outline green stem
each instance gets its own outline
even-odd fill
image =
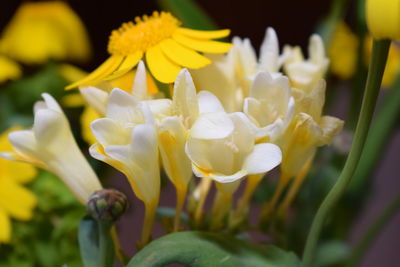
[[[108,222],[102,222],[98,221],[99,227],[99,249],[100,253],[99,256],[98,267],[109,267],[113,265],[113,260],[110,261],[109,256],[111,250],[113,254],[114,253],[114,249],[113,242],[111,236],[111,228],[112,224]]]
[[[351,149],[341,174],[336,182],[320,206],[315,216],[308,235],[304,250],[302,266],[307,267],[312,266],[313,259],[320,234],[326,218],[331,213],[333,208],[345,191],[355,171],[362,152],[372,118],[379,91],[384,70],[390,45],[390,40],[374,40],[373,45],[372,54],[369,71],[360,114],[355,133]]]
[[[362,259],[362,257],[367,249],[369,248],[371,244],[376,238],[381,231],[384,226],[388,223],[400,208],[400,195],[398,195],[384,210],[378,217],[371,225],[367,230],[365,234],[360,241],[356,246],[353,251],[347,263],[347,266],[358,266],[358,262]]]
[[[371,175],[381,157],[381,153],[390,140],[391,131],[396,125],[397,121],[400,116],[400,92],[400,76],[394,85],[387,94],[381,103],[379,111],[376,115],[369,134],[365,144],[364,152],[361,157],[355,173],[349,186],[349,191],[354,195],[358,195],[365,191],[367,180]]]

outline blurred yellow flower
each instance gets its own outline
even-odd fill
[[[357,56],[357,50],[359,46],[359,42],[356,35],[351,30],[342,20],[337,25],[331,42],[329,46],[328,53],[331,63],[330,71],[341,79],[348,79],[352,77],[355,72]],[[390,87],[395,81],[400,71],[400,47],[392,42],[382,82],[382,87]],[[369,35],[364,41],[365,49],[365,62],[367,65],[372,49],[372,39]]]
[[[59,1],[48,1],[44,2],[24,2],[16,12],[14,16],[4,30],[0,42],[0,52],[14,59],[27,64],[40,64],[50,59],[63,60],[69,59],[70,60],[83,61],[87,60],[90,55],[90,47],[87,33],[82,22],[67,3]]]
[[[341,20],[336,26],[336,28],[333,34],[331,43],[329,45],[328,51],[328,55],[331,61],[330,70],[341,79],[349,79],[353,75],[355,71],[357,55],[357,51],[359,44],[357,37],[346,24]]]
[[[22,73],[21,74],[21,69],[19,65],[15,62],[6,57],[0,55],[0,70],[1,68],[0,77],[0,83],[10,80],[16,79],[20,77]]]
[[[11,225],[10,218],[14,218],[20,220],[29,220],[33,217],[32,209],[36,206],[37,200],[34,194],[22,186],[22,185],[31,181],[36,175],[36,169],[28,164],[18,162],[14,162],[3,159],[0,158],[0,243],[6,243],[10,241],[11,235]],[[12,148],[8,140],[8,133],[17,129],[15,128],[5,132],[0,135],[0,151],[12,151]]]
[[[392,42],[390,48],[384,73],[382,81],[382,87],[386,88],[390,88],[393,84],[400,73],[400,49],[399,45]],[[365,47],[367,60],[365,61],[366,63],[367,64],[371,55],[372,49],[372,39],[373,38],[369,37],[365,39]]]
[[[70,89],[79,86],[95,85],[102,81],[112,80],[119,77],[132,70],[145,55],[147,65],[152,75],[159,81],[163,83],[172,83],[175,79],[182,67],[197,69],[205,66],[212,61],[197,52],[216,53],[226,53],[231,47],[232,44],[209,40],[213,39],[226,37],[230,31],[226,29],[215,31],[202,31],[189,29],[180,27],[181,22],[174,17],[170,13],[162,12],[154,12],[152,16],[135,17],[135,23],[131,22],[125,23],[118,29],[112,32],[109,40],[108,51],[111,55],[103,64],[85,78],[74,83],[65,88]]]
[[[367,24],[370,32],[374,39],[389,39],[400,40],[400,0],[367,0],[366,5],[366,14]]]

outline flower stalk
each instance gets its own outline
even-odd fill
[[[386,39],[382,40],[373,40],[372,55],[361,110],[354,137],[353,143],[342,172],[337,181],[328,194],[322,203],[317,212],[310,229],[305,246],[303,257],[302,266],[312,266],[316,248],[321,231],[326,218],[331,212],[337,202],[344,193],[355,171],[365,143],[375,107],[385,67],[391,41]]]

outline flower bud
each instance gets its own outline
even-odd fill
[[[366,18],[369,30],[372,36],[376,39],[387,39],[400,40],[400,0],[368,0],[366,3]]]
[[[94,192],[90,197],[87,204],[87,210],[90,215],[95,219],[99,221],[103,221],[114,222],[120,218],[126,210],[128,206],[126,196],[122,193],[114,189],[105,189],[99,190]]]

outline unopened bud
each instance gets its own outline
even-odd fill
[[[128,204],[127,203],[127,199],[125,195],[117,190],[113,189],[105,189],[94,192],[90,197],[87,205],[87,210],[90,215],[95,219],[99,221],[105,221],[114,222],[120,218],[123,214],[127,208]]]

